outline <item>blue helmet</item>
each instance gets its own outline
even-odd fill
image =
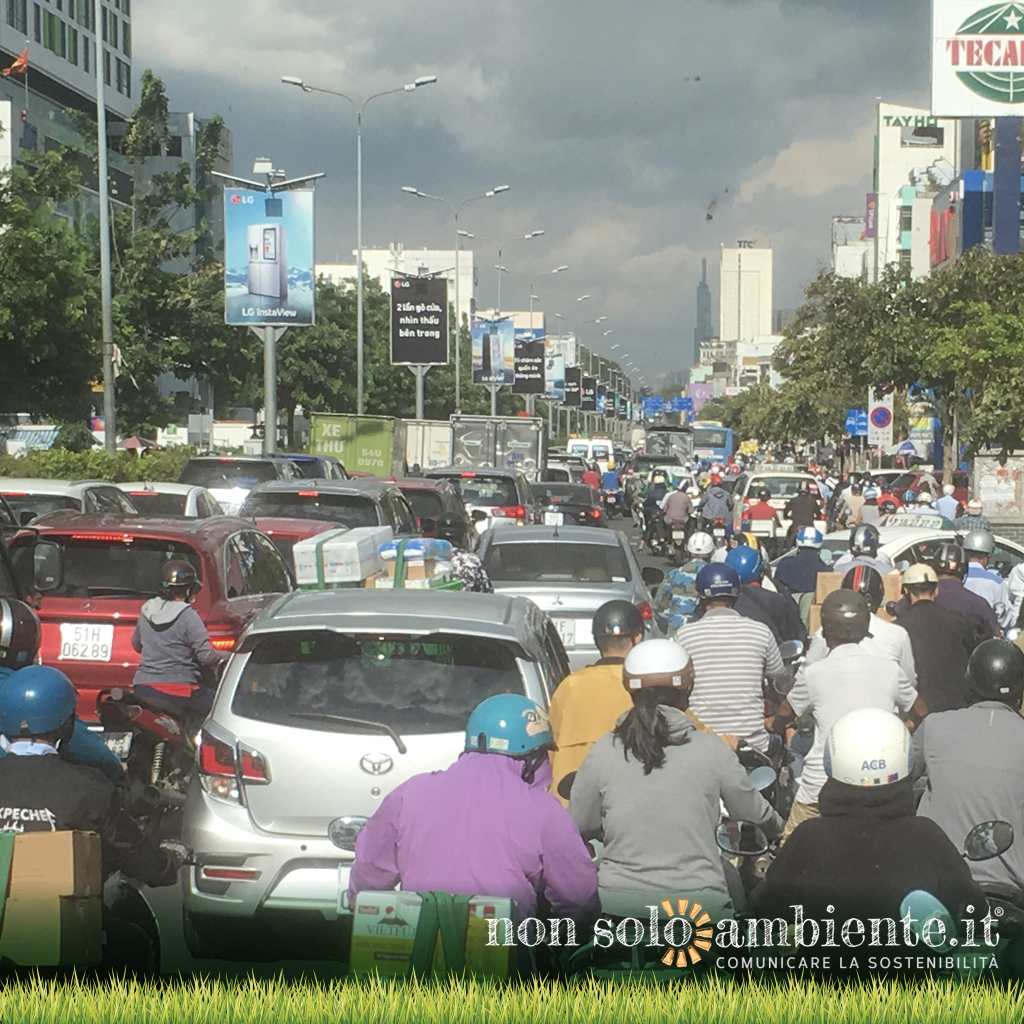
[[[916,502],[917,498],[917,493],[912,489],[904,492],[903,497],[904,503],[912,503]]]
[[[763,561],[759,550],[746,546],[740,546],[727,553],[726,564],[735,570],[741,583],[747,584],[759,581],[762,571]]]
[[[13,739],[22,736],[35,736],[57,731],[74,714],[77,704],[77,693],[69,678],[62,672],[49,666],[30,665],[11,674],[0,688],[0,732]]]
[[[467,723],[465,749],[471,751],[500,753],[510,757],[523,757],[533,751],[555,745],[548,713],[532,700],[522,694],[499,694],[486,699],[475,708]]]
[[[820,549],[823,544],[823,537],[820,531],[813,527],[808,526],[800,529],[796,536],[796,547],[801,548],[811,548]]]
[[[738,597],[740,590],[740,578],[735,568],[727,563],[712,563],[703,567],[698,574],[695,581],[695,586],[699,596],[704,599],[711,599],[727,597]]]

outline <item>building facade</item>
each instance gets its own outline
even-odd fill
[[[732,342],[772,334],[773,256],[771,247],[757,247],[756,242],[745,242],[734,248],[723,247],[721,255],[719,321],[719,336],[723,342]]]

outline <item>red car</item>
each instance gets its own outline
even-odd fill
[[[290,569],[294,572],[293,548],[296,543],[328,530],[346,528],[342,522],[326,522],[322,520],[290,518],[258,517],[253,520],[258,530],[270,538],[287,563]]]
[[[15,569],[40,597],[38,612],[42,623],[41,660],[66,672],[79,691],[78,717],[95,722],[98,696],[115,687],[130,689],[140,658],[130,642],[142,604],[160,592],[160,568],[171,559],[185,559],[196,568],[201,583],[192,603],[209,630],[214,648],[231,651],[251,617],[294,587],[291,570],[271,540],[248,521],[226,516],[200,520],[178,520],[60,511],[35,520],[32,534],[22,532],[11,541],[10,552]]]
[[[423,531],[421,524],[423,519],[434,519],[446,512],[458,513],[469,521],[464,504],[456,488],[447,479],[409,477],[411,478],[391,478],[405,497],[415,516],[417,529],[420,529],[424,536],[434,536],[433,531]]]

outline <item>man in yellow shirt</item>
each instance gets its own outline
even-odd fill
[[[633,707],[631,695],[623,684],[623,665],[628,652],[645,638],[644,622],[637,608],[626,601],[611,601],[600,607],[594,617],[592,628],[596,645],[602,656],[599,661],[567,676],[556,689],[548,710],[557,749],[550,756],[554,782],[552,790],[566,806],[572,779],[592,746],[599,738],[613,729],[619,717]],[[691,711],[686,711],[700,732],[713,732]]]

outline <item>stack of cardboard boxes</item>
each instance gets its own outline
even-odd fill
[[[23,832],[15,837],[9,884],[0,933],[0,955],[22,966],[93,965],[101,961],[102,911],[102,878],[100,837],[93,832]]]
[[[841,587],[845,572],[818,573],[815,602],[810,609],[808,629],[812,635],[820,628],[820,616],[821,606],[827,596]],[[885,610],[885,604],[891,601],[898,601],[901,596],[901,573],[895,570],[889,574],[883,575],[884,593],[882,605],[878,610],[877,615],[887,621],[893,621]]]

